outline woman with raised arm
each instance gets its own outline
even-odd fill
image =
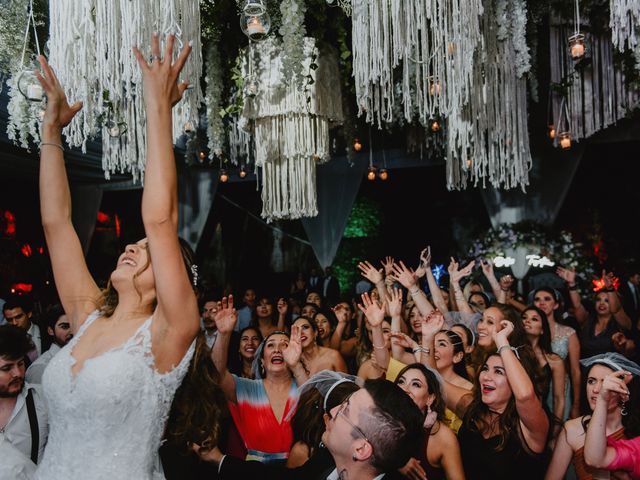
[[[582,328],[580,334],[581,356],[583,358],[615,350],[612,338],[619,331],[632,329],[632,322],[622,307],[619,296],[614,287],[613,275],[603,270],[601,280],[605,286],[594,295],[595,311],[589,312],[582,303],[576,282],[576,271],[559,267],[556,272],[566,283],[569,291],[571,302],[575,310],[575,316]]]
[[[347,368],[343,358],[340,353],[336,350],[318,345],[318,327],[315,321],[305,317],[298,317],[293,324],[300,332],[300,342],[302,349],[300,361],[306,373],[309,377],[323,370],[329,370],[347,373]]]
[[[300,361],[302,350],[299,327],[294,324],[290,338],[285,332],[275,331],[266,336],[256,352],[253,366],[254,380],[239,377],[230,373],[227,367],[229,342],[237,320],[231,295],[228,300],[224,298],[216,320],[219,336],[212,350],[211,355],[220,376],[220,385],[228,401],[230,412],[247,448],[247,459],[257,460],[265,463],[286,461],[292,441],[290,418],[298,397],[296,388],[308,379]]]
[[[586,462],[586,446],[585,442],[590,425],[593,420],[592,415],[588,414],[566,421],[556,441],[551,462],[545,476],[545,480],[563,480],[570,463],[574,465],[577,479],[582,480],[590,480],[594,478],[608,478],[608,473],[590,466]],[[629,386],[632,393],[628,402],[622,403],[615,398],[601,406],[605,411],[599,410],[596,421],[600,422],[604,421],[604,431],[601,424],[597,427],[599,431],[609,442],[640,435],[640,382],[637,377],[640,371],[636,370],[637,374]],[[621,372],[639,368],[636,364],[617,353],[608,353],[581,360],[582,365],[585,369],[584,396],[588,402],[589,412],[594,414],[607,378],[611,375],[621,375]],[[615,475],[610,478],[627,478]]]
[[[199,327],[199,312],[193,288],[192,255],[180,242],[177,233],[177,183],[172,141],[172,106],[180,100],[188,85],[177,80],[192,48],[187,44],[174,63],[173,58],[174,36],[167,36],[164,56],[160,50],[160,38],[155,34],[152,40],[153,62],[147,63],[138,50],[133,49],[142,71],[147,133],[148,153],[142,202],[142,216],[147,237],[127,247],[119,259],[105,292],[100,291],[87,268],[80,243],[71,223],[71,202],[63,155],[61,131],[81,108],[79,103],[70,106],[53,70],[43,56],[39,59],[43,71],[36,73],[48,99],[42,129],[40,180],[41,216],[58,292],[74,333],[72,341],[55,356],[44,373],[43,386],[51,414],[49,441],[36,475],[37,479],[110,478],[160,479],[158,449],[173,396],[189,365]]]
[[[509,342],[509,337],[515,327],[509,320],[501,320],[498,329],[492,329],[492,340],[498,351],[487,354],[474,384],[473,394],[447,383],[447,402],[464,421],[458,433],[464,468],[468,479],[541,479],[546,468],[546,447],[549,429],[549,420],[543,408],[535,380],[538,376],[538,368],[535,356],[528,345],[513,349]]]

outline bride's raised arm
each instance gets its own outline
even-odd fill
[[[166,332],[171,340],[169,344],[184,352],[199,330],[199,313],[196,298],[183,261],[177,232],[178,220],[177,176],[173,149],[172,120],[172,107],[181,99],[188,83],[178,83],[178,77],[191,51],[191,44],[184,47],[174,63],[173,58],[174,35],[167,36],[164,56],[160,51],[160,40],[156,33],[152,39],[152,62],[147,63],[138,49],[133,48],[143,75],[143,88],[146,116],[147,142],[147,154],[142,202],[142,215],[155,281],[157,308],[154,321],[158,321],[162,332]]]
[[[71,196],[65,167],[61,134],[62,130],[82,107],[81,103],[69,104],[65,94],[53,70],[44,57],[40,56],[39,61],[43,71],[36,74],[46,94],[47,104],[42,126],[42,141],[41,145],[39,183],[41,218],[52,266],[56,287],[62,304],[75,332],[95,307],[100,295],[100,291],[87,268],[82,247],[71,220]]]

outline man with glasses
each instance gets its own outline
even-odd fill
[[[421,438],[422,414],[409,396],[394,384],[385,380],[367,380],[362,388],[352,394],[341,404],[325,414],[325,431],[322,438],[326,449],[321,448],[302,466],[293,470],[252,461],[248,462],[224,455],[216,448],[210,452],[202,455],[202,459],[218,463],[220,479],[253,478],[271,479],[338,480],[345,479],[376,480],[401,468],[414,455]]]

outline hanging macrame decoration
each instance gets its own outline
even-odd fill
[[[332,55],[320,55],[312,38],[304,38],[304,56],[302,72],[307,80],[302,89],[295,82],[287,81],[282,74],[282,48],[280,42],[271,38],[250,48],[249,61],[245,62],[243,75],[249,76],[249,64],[257,82],[255,95],[245,97],[244,117],[251,122],[255,148],[255,164],[261,171],[263,208],[262,216],[269,221],[276,219],[295,219],[317,215],[316,164],[328,161],[330,157],[329,127],[342,121],[342,104],[339,73],[337,59]]]
[[[448,124],[460,125],[457,131],[448,129],[447,168],[447,188],[452,189],[464,188],[471,181],[475,187],[480,181],[484,188],[488,180],[493,187],[520,188],[524,191],[529,182],[528,173],[532,164],[527,123],[528,115],[525,73],[530,69],[530,59],[525,37],[526,11],[524,0],[498,0],[485,3],[485,11],[482,20],[482,43],[475,53],[473,75],[474,93],[458,118],[454,111],[448,120]]]
[[[143,47],[143,53],[150,55],[149,43],[153,32],[158,32],[161,38],[161,46],[167,34],[176,34],[176,56],[183,43],[193,41],[193,51],[182,73],[182,79],[189,81],[194,88],[186,93],[184,98],[173,110],[173,132],[175,141],[186,131],[193,131],[197,125],[199,106],[203,99],[199,81],[202,71],[199,2],[191,0],[169,0],[158,2],[143,0],[116,1],[112,0],[57,0],[49,3],[50,37],[49,41],[50,61],[72,101],[83,101],[84,107],[64,131],[68,144],[82,147],[85,151],[87,139],[101,132],[102,139],[102,161],[106,179],[114,172],[130,172],[136,181],[142,179],[146,154],[144,109],[141,71],[132,52],[132,46]]]
[[[634,53],[636,69],[640,70],[640,2],[637,0],[610,0],[610,25],[612,32],[612,40],[614,47],[621,51],[628,49]]]
[[[571,128],[571,139],[575,141],[586,138],[624,118],[630,111],[640,105],[640,92],[626,81],[623,71],[614,61],[614,53],[612,41],[607,35],[596,35],[592,34],[588,36],[590,63],[585,62],[577,68],[567,44],[568,30],[558,19],[554,19],[550,28],[550,79],[553,84],[569,84],[564,95],[553,95],[551,100],[552,110],[558,116],[566,107]],[[561,107],[563,100],[566,105]]]

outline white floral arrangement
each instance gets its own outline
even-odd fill
[[[224,128],[222,107],[223,82],[221,61],[217,42],[210,45],[207,51],[206,58],[206,74],[205,79],[206,85],[205,96],[209,158],[212,160],[222,154],[224,143],[225,133]]]
[[[280,9],[282,14],[282,23],[280,27],[279,32],[282,37],[283,46],[282,51],[282,77],[287,80],[290,79],[302,89],[304,83],[303,64],[306,58],[304,50],[306,31],[304,22],[306,10],[306,6],[304,0],[283,0],[280,5]]]
[[[596,273],[589,258],[585,257],[582,244],[574,241],[572,234],[567,231],[561,231],[557,234],[548,233],[541,225],[527,222],[517,224],[502,224],[495,228],[490,229],[483,235],[474,241],[466,255],[475,258],[493,258],[506,255],[506,251],[520,247],[524,247],[532,253],[547,257],[557,266],[574,269],[584,278],[589,279]]]
[[[9,101],[7,107],[9,116],[9,120],[7,124],[7,134],[9,139],[23,148],[29,150],[32,141],[37,144],[40,142],[40,117],[43,113],[45,106],[43,102],[32,102],[25,98],[19,90],[17,84],[19,76],[14,74],[7,82],[8,88]]]

